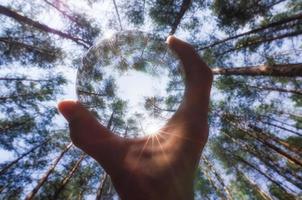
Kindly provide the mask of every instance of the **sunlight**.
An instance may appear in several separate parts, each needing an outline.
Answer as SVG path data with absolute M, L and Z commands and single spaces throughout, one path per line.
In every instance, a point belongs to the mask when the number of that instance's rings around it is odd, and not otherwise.
M 147 119 L 148 121 L 145 126 L 144 128 L 143 126 L 144 134 L 147 135 L 152 135 L 157 133 L 161 127 L 162 123 L 160 121 L 153 118 L 154 119 Z
M 179 67 L 178 63 L 177 58 L 173 53 L 167 50 L 168 46 L 160 40 L 156 39 L 145 33 L 137 31 L 125 31 L 113 35 L 112 38 L 108 38 L 97 42 L 87 53 L 84 58 L 83 65 L 78 69 L 77 82 L 77 90 L 80 91 L 78 97 L 79 101 L 86 105 L 99 105 L 105 97 L 111 97 L 114 93 L 114 100 L 108 103 L 112 105 L 121 100 L 126 102 L 125 108 L 119 105 L 119 109 L 124 109 L 125 118 L 132 120 L 139 121 L 138 126 L 138 133 L 142 135 L 152 135 L 162 127 L 174 112 L 166 109 L 167 106 L 175 106 L 175 92 L 171 94 L 170 99 L 166 101 L 163 97 L 168 96 L 167 89 L 172 79 L 170 75 L 175 68 Z M 101 107 L 93 107 L 94 112 L 104 115 L 104 111 Z M 178 97 L 182 96 L 182 89 L 176 92 Z
M 231 1 L 212 0 L 208 1 L 176 1 L 102 0 L 39 0 L 35 1 L 15 0 L 0 0 L 0 199 L 114 199 L 128 197 L 163 199 L 239 199 L 243 196 L 247 199 L 300 199 L 302 188 L 300 172 L 302 159 L 300 148 L 302 131 L 301 124 L 302 94 L 301 90 L 302 62 L 301 1 L 293 0 L 249 1 L 245 0 Z M 107 135 L 97 144 L 101 136 L 93 132 L 101 127 L 92 120 L 88 119 L 78 104 L 58 110 L 55 106 L 63 99 L 76 99 L 91 111 L 100 122 L 118 136 Z M 169 45 L 163 41 L 169 35 L 173 35 L 191 44 L 196 52 L 187 51 L 176 43 Z M 179 106 L 183 101 L 185 86 L 184 79 L 192 91 L 188 96 L 201 104 L 194 106 Z M 87 134 L 76 143 L 80 149 L 70 147 L 69 131 L 72 136 Z M 211 92 L 209 87 L 210 73 L 202 73 L 206 63 L 210 66 L 214 75 Z M 204 116 L 208 116 L 208 127 L 203 122 Z M 189 75 L 184 73 L 183 63 L 189 71 Z M 175 52 L 169 46 L 184 50 Z M 204 108 L 204 103 L 209 103 L 209 109 Z M 180 62 L 180 57 L 189 62 Z M 92 156 L 83 156 L 83 151 Z M 201 95 L 199 89 L 205 91 Z

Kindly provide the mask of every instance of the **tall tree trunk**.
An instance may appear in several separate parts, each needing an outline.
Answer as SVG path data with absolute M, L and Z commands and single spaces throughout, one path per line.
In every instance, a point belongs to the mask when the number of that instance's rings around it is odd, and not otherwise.
M 276 180 L 275 180 L 270 176 L 254 165 L 249 162 L 245 159 L 238 155 L 236 155 L 233 153 L 227 150 L 225 151 L 228 151 L 231 156 L 232 157 L 236 160 L 237 160 L 247 166 L 251 168 L 257 172 L 271 182 L 279 187 L 280 189 L 289 194 L 289 191 L 288 193 L 287 189 L 292 191 L 290 192 L 294 192 L 289 188 L 286 189 L 283 185 L 283 184 Z
M 266 140 L 271 140 L 287 149 L 292 152 L 297 154 L 298 155 L 302 155 L 302 154 L 301 150 L 292 146 L 286 141 L 277 137 L 273 134 L 267 133 L 264 131 L 259 127 L 255 125 L 249 124 L 249 128 L 250 127 L 255 131 L 259 132 L 260 135 Z
M 81 189 L 78 195 L 77 200 L 83 200 L 83 195 L 84 191 L 85 190 Z
M 124 132 L 124 136 L 122 137 L 127 138 L 128 136 L 128 129 L 129 129 L 128 125 L 127 125 Z
M 71 21 L 77 24 L 78 24 L 78 23 L 77 19 L 65 11 L 60 8 L 52 2 L 48 0 L 43 0 L 45 3 L 49 5 L 55 9 L 65 17 L 67 18 Z
M 291 130 L 282 126 L 276 125 L 278 124 L 274 124 L 270 122 L 265 121 L 267 122 L 263 122 L 261 123 L 266 124 L 280 129 L 294 134 L 298 136 L 302 137 L 302 134 L 296 131 Z
M 261 135 L 256 132 L 253 133 L 248 130 L 242 129 L 244 128 L 236 127 L 243 131 L 249 135 L 253 138 L 254 138 L 261 143 L 265 145 L 276 152 L 277 153 L 285 158 L 290 162 L 296 164 L 298 166 L 302 167 L 302 161 L 294 156 L 292 155 L 291 155 L 275 145 L 266 140 L 265 138 L 261 137 Z
M 288 161 L 297 165 L 298 166 L 302 167 L 302 161 L 298 158 L 286 152 L 282 149 L 271 143 L 264 138 L 257 132 L 253 130 L 248 130 L 239 126 L 237 125 L 239 124 L 234 123 L 234 120 L 226 119 L 232 126 L 246 133 L 251 137 L 255 139 L 259 142 L 268 147 L 283 157 Z
M 107 95 L 105 94 L 92 92 L 81 90 L 77 90 L 77 93 L 81 94 L 85 94 L 90 95 L 99 96 L 103 97 Z
M 281 0 L 274 2 L 267 6 L 265 7 L 271 9 L 272 7 L 285 1 L 288 1 L 286 0 Z
M 302 19 L 302 13 L 298 13 L 298 14 L 280 20 L 255 29 L 249 31 L 236 35 L 220 40 L 217 41 L 209 45 L 202 47 L 198 48 L 198 52 L 199 51 L 211 48 L 215 46 L 226 42 L 232 40 L 245 36 L 252 34 L 258 33 L 267 29 L 280 26 L 281 25 L 286 24 L 290 22 L 297 21 Z
M 104 190 L 105 185 L 109 175 L 108 175 L 104 170 L 103 175 L 100 180 L 100 184 L 97 191 L 96 198 L 94 199 L 98 200 L 101 200 Z M 115 112 L 113 111 L 107 123 L 107 124 L 106 128 L 110 130 L 111 130 L 113 121 L 114 114 Z
M 65 39 L 67 39 L 71 40 L 80 45 L 86 48 L 89 48 L 92 44 L 89 42 L 77 37 L 71 35 L 67 33 L 63 32 L 59 30 L 54 29 L 46 25 L 42 24 L 37 21 L 31 19 L 25 16 L 23 16 L 16 12 L 8 8 L 1 5 L 0 6 L 0 14 L 2 14 L 6 16 L 14 19 L 18 22 L 24 24 L 34 27 L 42 31 L 54 34 L 59 36 Z
M 302 182 L 302 178 L 301 176 L 297 174 L 292 172 L 291 170 L 285 169 L 283 168 L 285 167 L 281 167 L 279 163 L 274 161 L 270 156 L 268 156 L 266 152 L 262 152 L 255 149 L 255 148 L 248 144 L 244 144 L 241 142 L 236 138 L 235 138 L 231 135 L 225 132 L 222 132 L 223 134 L 229 138 L 235 143 L 239 145 L 240 147 L 241 148 L 246 151 L 252 156 L 253 156 L 259 160 L 268 167 L 293 184 L 298 187 L 302 189 L 302 185 L 301 180 Z M 287 175 L 290 174 L 290 176 Z M 294 179 L 292 178 L 293 176 L 294 178 Z
M 214 75 L 233 75 L 254 76 L 264 76 L 285 77 L 301 77 L 302 75 L 302 63 L 297 63 L 293 64 L 281 64 L 269 65 L 267 64 L 256 66 L 241 67 L 225 68 L 222 67 L 212 68 L 212 71 Z
M 102 196 L 104 192 L 105 185 L 108 178 L 108 175 L 105 171 L 101 179 L 99 188 L 98 189 L 97 194 L 95 199 L 97 200 L 101 200 Z
M 175 34 L 176 31 L 181 21 L 181 20 L 188 9 L 189 9 L 192 2 L 192 0 L 183 0 L 182 3 L 180 10 L 175 19 L 175 20 L 171 26 L 171 30 L 169 34 L 171 35 Z
M 0 188 L 0 195 L 2 193 L 7 186 L 8 185 L 10 184 L 5 184 L 7 185 L 1 185 Z
M 282 125 L 283 126 L 287 126 L 295 129 L 299 129 L 293 124 L 288 123 L 285 121 L 289 119 L 288 118 L 287 116 L 286 119 L 278 119 L 275 117 L 280 117 L 279 115 L 274 117 L 275 116 L 269 116 L 269 114 L 267 113 L 264 115 L 260 115 L 261 120 L 272 121 L 273 121 Z
M 247 181 L 249 185 L 251 185 L 264 200 L 274 200 L 268 195 L 270 194 L 265 193 L 260 187 L 243 172 L 237 168 L 236 167 L 236 171 L 239 175 L 239 176 L 243 177 L 243 179 Z
M 80 166 L 81 163 L 84 159 L 86 155 L 83 152 L 79 159 L 71 169 L 68 173 L 63 179 L 60 183 L 60 185 L 56 191 L 55 192 L 55 193 L 52 198 L 49 199 L 58 199 L 58 197 L 60 193 L 65 187 L 73 176 L 76 171 Z
M 274 114 L 279 115 L 287 115 L 287 117 L 290 116 L 288 117 L 295 118 L 297 120 L 301 121 L 302 123 L 302 113 L 296 112 L 294 111 L 296 110 L 286 110 L 282 109 L 284 110 L 276 110 L 272 111 Z
M 221 185 L 226 194 L 228 200 L 233 200 L 232 194 L 231 194 L 230 190 L 224 182 L 221 176 L 220 175 L 213 166 L 212 164 L 209 160 L 205 155 L 202 155 L 202 159 L 205 163 L 209 169 L 215 176 L 218 181 Z
M 8 130 L 11 130 L 12 129 L 21 127 L 27 124 L 28 124 L 28 120 L 29 122 L 28 118 L 27 120 L 18 121 L 13 123 L 9 125 L 7 125 L 4 127 L 5 126 L 0 126 L 0 131 L 3 133 Z
M 0 37 L 0 42 L 2 42 L 6 44 L 7 45 L 22 47 L 23 48 L 37 52 L 41 54 L 47 55 L 55 57 L 56 56 L 54 52 L 48 49 L 42 48 L 28 44 L 24 43 L 13 38 L 5 37 Z
M 273 91 L 286 93 L 290 93 L 298 95 L 302 95 L 302 90 L 298 89 L 288 89 L 276 87 L 261 86 L 251 85 L 246 85 L 249 87 L 254 88 L 258 90 L 267 91 L 267 90 L 269 91 Z
M 215 190 L 217 194 L 218 195 L 219 195 L 222 200 L 227 200 L 227 199 L 221 192 L 221 191 L 216 185 L 209 174 L 209 173 L 204 167 L 203 169 L 203 173 L 207 178 L 208 180 Z
M 72 146 L 73 145 L 71 141 L 53 162 L 50 167 L 44 174 L 40 179 L 37 184 L 32 190 L 31 192 L 26 195 L 25 200 L 32 200 L 36 194 L 43 185 L 47 180 L 49 176 L 53 171 L 59 162 L 63 157 L 64 155 Z
M 245 44 L 242 44 L 229 49 L 215 54 L 216 57 L 222 56 L 231 52 L 237 51 L 242 49 L 244 48 L 251 47 L 274 41 L 280 40 L 285 38 L 289 38 L 298 36 L 302 34 L 302 30 L 295 30 L 297 31 L 290 32 L 275 36 L 268 37 L 264 36 L 259 37 L 257 40 L 250 41 Z
M 48 142 L 49 142 L 51 138 L 49 138 L 47 139 L 41 143 L 35 146 L 26 152 L 22 154 L 16 159 L 12 161 L 4 167 L 2 168 L 0 172 L 0 176 L 4 174 L 6 171 L 17 163 L 22 159 L 33 152 L 40 147 L 44 145 Z
M 22 77 L 0 77 L 0 81 L 21 81 L 36 82 L 50 82 L 54 80 L 50 79 L 33 79 Z
M 287 182 L 288 182 L 294 185 L 298 188 L 302 189 L 302 181 L 301 177 L 298 177 L 299 175 L 292 172 L 291 170 L 285 169 L 281 167 L 275 162 L 271 160 L 270 161 L 265 158 L 264 159 L 263 153 L 264 155 L 263 151 L 262 154 L 256 154 L 256 153 L 249 150 L 247 150 L 250 154 L 254 156 L 259 160 L 267 167 L 269 168 L 275 172 L 280 176 L 285 178 Z M 290 176 L 288 175 L 289 173 L 290 175 Z M 260 155 L 262 156 L 259 156 Z M 293 177 L 295 178 L 292 178 Z M 296 179 L 298 180 L 295 180 Z
M 116 13 L 120 27 L 121 32 L 123 29 L 120 16 L 118 9 L 117 4 L 115 0 L 112 0 L 113 2 Z
M 5 101 L 11 99 L 25 98 L 25 96 L 27 100 L 28 99 L 36 98 L 36 96 L 43 94 L 40 92 L 35 92 L 33 93 L 26 93 L 14 95 L 8 96 L 0 96 L 0 101 Z M 45 95 L 47 95 L 46 93 Z

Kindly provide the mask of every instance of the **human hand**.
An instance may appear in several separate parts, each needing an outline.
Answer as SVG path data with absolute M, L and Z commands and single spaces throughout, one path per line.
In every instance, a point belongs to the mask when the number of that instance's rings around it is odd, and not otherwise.
M 183 100 L 178 109 L 165 126 L 160 129 L 158 133 L 143 138 L 133 139 L 128 139 L 120 137 L 101 125 L 93 115 L 78 102 L 68 100 L 60 102 L 58 106 L 59 110 L 69 122 L 71 139 L 75 145 L 99 162 L 100 164 L 110 176 L 116 190 L 122 199 L 129 199 L 134 200 L 138 199 L 151 200 L 163 199 L 167 200 L 172 199 L 193 199 L 193 182 L 195 171 L 197 167 L 202 150 L 208 138 L 208 125 L 207 121 L 210 93 L 213 76 L 211 70 L 202 60 L 192 46 L 170 35 L 167 41 L 168 45 L 178 56 L 183 64 L 185 79 L 185 90 Z

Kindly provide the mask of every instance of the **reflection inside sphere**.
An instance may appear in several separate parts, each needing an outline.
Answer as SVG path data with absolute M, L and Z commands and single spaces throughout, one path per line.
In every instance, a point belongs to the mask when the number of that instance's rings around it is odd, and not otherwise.
M 83 58 L 82 65 L 78 70 L 76 88 L 78 100 L 95 114 L 102 124 L 106 126 L 116 133 L 126 137 L 136 137 L 142 135 L 155 133 L 157 129 L 161 128 L 173 114 L 178 107 L 183 95 L 184 88 L 180 62 L 176 55 L 169 49 L 164 39 L 152 34 L 136 31 L 124 31 L 114 35 L 108 39 L 104 39 L 94 45 Z

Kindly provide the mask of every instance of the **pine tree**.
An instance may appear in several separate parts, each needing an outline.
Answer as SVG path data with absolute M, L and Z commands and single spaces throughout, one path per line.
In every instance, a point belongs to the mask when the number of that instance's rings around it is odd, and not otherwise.
M 129 1 L 110 1 L 111 10 L 107 12 L 103 22 L 98 22 L 99 16 L 93 16 L 84 9 L 76 9 L 74 2 L 46 0 L 28 2 L 24 1 L 4 2 L 0 4 L 0 68 L 3 69 L 0 76 L 0 148 L 14 154 L 14 159 L 0 163 L 0 199 L 21 199 L 27 194 L 29 199 L 84 199 L 89 196 L 98 194 L 97 199 L 111 199 L 116 195 L 109 176 L 90 158 L 85 158 L 77 149 L 64 150 L 63 146 L 69 141 L 66 129 L 57 124 L 58 114 L 53 105 L 62 96 L 63 88 L 68 83 L 66 74 L 57 74 L 58 69 L 67 66 L 72 68 L 80 66 L 80 58 L 86 49 L 91 47 L 96 39 L 108 30 L 138 29 L 147 30 L 157 34 L 161 40 L 169 34 L 178 34 L 194 45 L 216 76 L 214 82 L 210 116 L 209 120 L 211 131 L 208 146 L 204 153 L 196 175 L 195 184 L 195 195 L 197 199 L 261 199 L 265 200 L 278 199 L 298 199 L 302 189 L 302 157 L 301 137 L 302 133 L 301 96 L 301 42 L 302 6 L 300 1 L 291 0 L 235 1 L 216 0 L 210 1 L 171 0 Z M 101 83 L 95 89 L 91 83 L 83 83 L 77 92 L 81 101 L 93 112 L 102 124 L 109 124 L 112 131 L 124 137 L 139 137 L 141 115 L 127 116 L 127 103 L 117 97 L 117 85 L 113 77 L 108 77 L 101 68 L 90 74 L 83 72 L 83 77 L 92 76 Z M 167 88 L 167 96 L 146 97 L 145 108 L 153 116 L 160 116 L 174 113 L 181 102 L 184 89 L 184 78 L 176 66 L 169 74 L 170 81 Z M 115 49 L 114 56 L 118 58 L 117 69 L 121 71 L 131 69 L 132 65 L 125 62 L 125 54 L 131 54 L 130 48 L 123 51 Z M 143 57 L 149 52 L 144 48 L 135 59 L 134 68 L 141 71 L 147 70 Z M 48 24 L 42 18 L 51 14 L 55 15 L 64 26 L 59 28 Z M 92 9 L 107 3 L 95 0 L 82 1 Z M 114 63 L 109 55 L 104 54 L 101 60 L 109 65 Z M 153 45 L 158 52 L 157 58 L 163 53 L 158 45 Z M 31 174 L 43 173 L 38 181 Z M 96 60 L 92 57 L 91 60 L 83 60 L 83 65 Z M 147 59 L 156 60 L 151 54 Z M 55 162 L 49 160 L 57 155 Z M 98 13 L 102 18 L 104 13 Z
M 33 199 L 36 194 L 42 186 L 47 180 L 49 176 L 53 171 L 59 162 L 63 157 L 66 152 L 71 148 L 73 144 L 71 143 L 69 143 L 61 152 L 55 159 L 52 163 L 52 164 L 48 169 L 42 176 L 35 187 L 32 190 L 32 191 L 27 194 L 25 199 L 30 200 L 28 199 Z
M 76 37 L 67 33 L 65 33 L 59 30 L 54 29 L 29 18 L 25 16 L 21 15 L 15 11 L 8 8 L 0 5 L 0 14 L 2 14 L 8 17 L 15 19 L 18 23 L 29 25 L 42 31 L 54 34 L 59 36 L 65 39 L 67 39 L 71 40 L 76 43 L 84 47 L 85 48 L 89 48 L 90 45 L 91 47 L 91 43 L 88 42 L 83 39 Z

